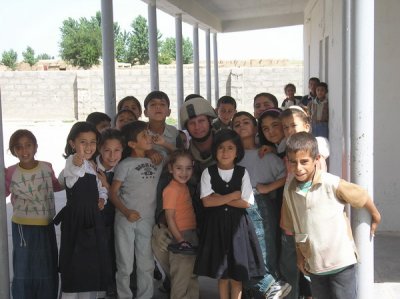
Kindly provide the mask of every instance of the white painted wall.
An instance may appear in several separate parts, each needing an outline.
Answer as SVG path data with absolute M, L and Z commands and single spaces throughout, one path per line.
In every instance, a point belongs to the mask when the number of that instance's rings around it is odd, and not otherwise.
M 399 117 L 400 109 L 399 82 L 400 60 L 399 56 L 400 42 L 399 34 L 400 22 L 399 16 L 400 10 L 400 1 L 396 0 L 387 0 L 383 1 L 375 1 L 375 96 L 375 109 L 374 116 L 375 120 L 374 141 L 374 148 L 375 156 L 374 160 L 375 178 L 374 188 L 375 192 L 375 201 L 382 213 L 383 217 L 382 223 L 380 229 L 388 231 L 400 231 L 400 205 L 399 201 L 400 197 L 400 161 L 398 157 L 400 150 Z
M 398 92 L 400 63 L 399 55 L 400 41 L 398 30 L 400 23 L 398 16 L 400 12 L 400 0 L 388 0 L 375 2 L 375 108 L 373 117 L 374 121 L 374 201 L 384 216 L 379 230 L 384 231 L 400 231 L 400 206 L 399 202 L 400 192 L 400 176 L 399 172 L 400 164 L 396 154 L 400 153 L 400 143 L 398 129 L 398 115 L 400 111 L 400 101 Z M 343 1 L 337 0 L 310 0 L 306 7 L 304 15 L 304 80 L 305 94 L 307 91 L 308 77 L 316 76 L 329 84 L 330 117 L 330 143 L 331 147 L 330 172 L 342 176 L 344 162 L 343 158 L 342 91 L 342 39 L 342 22 Z M 328 40 L 328 46 L 324 46 Z M 326 55 L 326 48 L 329 54 Z M 328 59 L 326 63 L 325 55 Z
M 305 93 L 308 93 L 308 79 L 314 76 L 327 83 L 329 88 L 330 118 L 330 137 L 331 155 L 329 161 L 330 172 L 338 175 L 342 175 L 343 132 L 342 119 L 342 38 L 341 40 L 342 32 L 342 10 L 341 1 L 327 0 L 313 0 L 308 3 L 305 11 L 304 40 L 304 51 L 305 55 L 304 66 L 305 74 L 304 79 Z M 310 54 L 307 58 L 308 49 Z

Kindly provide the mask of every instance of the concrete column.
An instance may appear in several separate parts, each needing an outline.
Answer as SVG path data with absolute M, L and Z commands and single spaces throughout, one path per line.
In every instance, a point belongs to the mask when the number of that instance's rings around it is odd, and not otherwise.
M 151 91 L 159 90 L 159 82 L 158 59 L 158 55 L 157 32 L 157 19 L 156 6 L 156 2 L 156 0 L 149 1 L 148 7 L 149 37 L 149 53 L 150 71 L 151 87 Z
M 180 114 L 179 112 L 182 105 L 184 96 L 183 97 L 184 92 L 183 79 L 183 65 L 182 42 L 182 16 L 181 14 L 177 14 L 175 18 L 175 29 L 176 51 L 176 69 L 177 91 L 177 112 L 178 124 L 180 124 Z
M 4 188 L 5 184 L 5 175 L 4 171 L 5 167 L 4 160 L 3 121 L 1 103 L 1 88 L 0 90 L 0 182 L 1 186 L 0 191 L 0 250 L 0 298 L 10 298 L 10 288 L 9 265 L 8 244 L 7 221 L 7 214 L 5 190 Z
M 206 32 L 206 91 L 207 89 L 206 96 L 207 100 L 209 100 L 211 104 L 211 71 L 210 44 L 210 29 L 207 29 Z
M 218 50 L 217 37 L 217 33 L 213 33 L 213 37 L 214 55 L 214 79 L 215 97 L 215 107 L 219 97 L 219 83 L 218 64 Z
M 351 98 L 351 138 L 352 142 L 351 147 L 351 177 L 353 182 L 366 188 L 371 196 L 374 194 L 373 189 L 374 178 L 373 173 L 373 140 L 374 122 L 373 118 L 374 112 L 374 0 L 351 0 L 352 4 L 351 25 L 352 30 L 351 37 Z M 360 256 L 360 262 L 357 270 L 358 298 L 363 299 L 373 298 L 374 265 L 373 240 L 370 236 L 370 214 L 364 209 L 352 209 L 352 226 L 355 240 Z
M 193 27 L 193 62 L 194 82 L 194 93 L 196 94 L 200 94 L 200 85 L 199 64 L 199 36 L 198 38 L 199 33 L 198 24 L 196 23 Z
M 115 66 L 114 43 L 113 16 L 113 0 L 101 0 L 101 18 L 102 40 L 103 73 L 104 83 L 105 111 L 106 115 L 107 113 L 113 119 L 116 113 L 116 99 L 115 76 Z

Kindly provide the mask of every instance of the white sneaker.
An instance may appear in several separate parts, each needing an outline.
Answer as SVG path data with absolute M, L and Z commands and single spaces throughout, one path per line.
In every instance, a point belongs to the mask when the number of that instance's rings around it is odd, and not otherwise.
M 277 299 L 286 297 L 290 292 L 292 288 L 290 284 L 284 281 L 280 280 L 272 284 L 270 288 L 268 290 L 264 295 L 266 299 Z

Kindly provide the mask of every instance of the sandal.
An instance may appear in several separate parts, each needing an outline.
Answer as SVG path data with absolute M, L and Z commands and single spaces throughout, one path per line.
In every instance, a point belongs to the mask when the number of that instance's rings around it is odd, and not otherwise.
M 197 247 L 193 246 L 190 242 L 186 241 L 182 241 L 182 242 L 168 245 L 168 250 L 174 253 L 182 254 L 187 255 L 196 255 Z

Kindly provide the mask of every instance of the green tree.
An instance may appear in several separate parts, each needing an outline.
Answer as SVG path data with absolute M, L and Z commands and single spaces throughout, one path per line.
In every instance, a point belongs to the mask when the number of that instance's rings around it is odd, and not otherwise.
M 176 42 L 175 38 L 166 38 L 161 44 L 160 50 L 159 53 L 159 60 L 160 64 L 169 64 L 174 60 L 176 60 Z M 184 38 L 182 41 L 182 49 L 183 63 L 185 64 L 189 64 L 193 62 L 193 48 L 192 43 L 189 38 Z
M 128 44 L 131 34 L 125 30 L 121 32 L 120 26 L 116 23 L 114 23 L 114 39 L 115 57 L 118 62 L 128 62 Z
M 25 52 L 22 52 L 23 60 L 23 61 L 27 63 L 31 66 L 33 66 L 38 60 L 39 59 L 35 58 L 35 53 L 33 49 L 29 46 L 28 46 Z
M 139 15 L 137 18 L 135 18 L 131 25 L 132 29 L 133 29 L 128 41 L 128 49 L 127 62 L 133 64 L 138 63 L 142 65 L 149 62 L 149 35 L 147 21 L 144 17 Z M 162 34 L 158 33 L 157 41 L 161 39 L 161 35 Z
M 2 58 L 1 62 L 6 66 L 12 69 L 13 70 L 15 70 L 17 65 L 16 64 L 18 55 L 17 52 L 11 49 L 8 51 L 4 51 L 2 54 Z
M 138 17 L 134 19 L 131 25 L 132 29 L 133 29 L 129 36 L 127 43 L 128 50 L 127 53 L 127 62 L 133 64 L 138 63 L 142 65 L 149 62 L 149 32 L 148 28 L 147 21 L 143 16 L 139 15 Z M 157 40 L 158 46 L 163 35 L 157 30 Z
M 54 57 L 52 57 L 48 54 L 47 53 L 43 53 L 38 55 L 37 56 L 37 60 L 45 60 L 54 59 Z
M 61 58 L 75 66 L 79 66 L 86 69 L 91 67 L 91 66 L 99 64 L 99 60 L 101 56 L 101 30 L 100 26 L 101 22 L 101 16 L 100 12 L 97 12 L 95 17 L 93 17 L 89 20 L 85 18 L 80 18 L 79 21 L 69 18 L 63 21 L 63 24 L 61 28 L 61 33 L 60 54 Z

